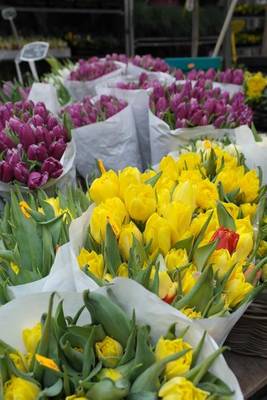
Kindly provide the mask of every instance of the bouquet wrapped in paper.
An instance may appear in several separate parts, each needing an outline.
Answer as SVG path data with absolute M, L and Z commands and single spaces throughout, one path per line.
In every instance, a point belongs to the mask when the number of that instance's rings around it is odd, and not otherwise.
M 11 201 L 6 203 L 0 225 L 1 229 L 0 238 L 0 302 L 3 303 L 11 298 L 27 294 L 56 289 L 69 290 L 73 289 L 71 274 L 68 265 L 68 246 L 64 245 L 69 239 L 68 230 L 71 220 L 81 215 L 88 207 L 89 201 L 85 194 L 79 189 L 70 188 L 64 196 L 60 191 L 56 197 L 49 197 L 42 191 L 38 191 L 35 197 L 31 195 L 23 195 L 18 191 L 11 192 Z
M 77 290 L 82 290 L 87 287 L 95 288 L 106 284 L 117 276 L 129 278 L 135 280 L 190 318 L 196 319 L 206 327 L 216 340 L 223 341 L 252 298 L 264 287 L 259 281 L 264 260 L 255 265 L 255 259 L 261 230 L 263 201 L 265 188 L 261 188 L 260 179 L 255 170 L 247 170 L 242 156 L 233 145 L 225 149 L 207 140 L 198 151 L 189 151 L 181 155 L 177 160 L 170 156 L 164 157 L 159 164 L 158 171 L 148 170 L 141 174 L 136 168 L 128 167 L 117 173 L 111 170 L 104 173 L 93 182 L 89 190 L 90 197 L 96 203 L 89 207 L 87 212 L 70 225 L 70 239 L 74 280 Z
M 80 174 L 84 177 L 95 171 L 97 159 L 100 159 L 110 168 L 118 169 L 132 163 L 135 167 L 141 167 L 141 160 L 134 118 L 132 108 L 126 101 L 114 96 L 106 95 L 101 95 L 92 99 L 88 97 L 84 98 L 83 101 L 68 105 L 64 110 L 64 115 L 67 115 L 72 126 L 72 136 L 77 148 L 76 163 L 77 168 Z
M 48 110 L 44 103 L 40 102 L 33 103 L 30 99 L 14 103 L 8 102 L 0 106 L 0 148 L 1 152 L 0 171 L 0 192 L 9 192 L 11 184 L 17 183 L 25 189 L 47 188 L 60 182 L 72 168 L 74 162 L 75 152 L 75 148 L 73 143 L 70 139 L 70 132 L 61 121 Z
M 225 348 L 218 348 L 207 334 L 181 319 L 170 325 L 168 312 L 160 321 L 160 335 L 158 325 L 148 317 L 147 312 L 151 304 L 144 311 L 137 306 L 136 311 L 117 304 L 122 302 L 121 290 L 119 299 L 114 300 L 114 293 L 102 293 L 85 291 L 82 302 L 80 294 L 67 293 L 59 302 L 55 294 L 24 297 L 20 302 L 14 301 L 3 307 L 0 311 L 1 344 L 0 351 L 1 396 L 5 398 L 14 398 L 18 397 L 22 400 L 34 400 L 38 398 L 83 399 L 105 400 L 134 399 L 161 400 L 190 398 L 205 400 L 212 396 L 239 400 L 243 399 L 238 383 L 221 355 Z M 117 294 L 116 283 L 113 288 Z M 53 305 L 57 303 L 55 311 Z

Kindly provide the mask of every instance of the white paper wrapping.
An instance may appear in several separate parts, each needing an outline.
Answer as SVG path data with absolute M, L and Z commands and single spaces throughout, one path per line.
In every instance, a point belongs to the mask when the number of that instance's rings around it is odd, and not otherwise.
M 60 110 L 60 106 L 58 101 L 56 88 L 51 84 L 47 83 L 43 83 L 35 82 L 32 86 L 29 94 L 28 99 L 29 100 L 33 101 L 35 103 L 39 102 L 43 102 L 48 110 L 54 114 L 56 115 L 58 114 Z
M 136 90 L 121 89 L 116 87 L 116 82 L 112 80 L 112 87 L 107 84 L 104 86 L 97 86 L 96 90 L 98 95 L 111 95 L 126 101 L 132 107 L 135 123 L 139 146 L 141 154 L 142 167 L 145 169 L 151 164 L 150 143 L 149 136 L 149 90 L 138 89 Z M 118 82 L 122 82 L 122 79 L 119 79 Z
M 147 291 L 133 281 L 122 279 L 117 279 L 111 288 L 113 295 L 118 303 L 127 313 L 130 318 L 132 315 L 132 310 L 135 309 L 138 324 L 139 323 L 146 324 L 151 326 L 151 336 L 154 343 L 159 339 L 160 335 L 165 334 L 171 323 L 176 322 L 179 330 L 184 329 L 186 326 L 191 325 L 185 337 L 185 338 L 192 346 L 196 346 L 202 336 L 203 332 L 199 327 L 194 324 L 189 322 L 181 316 L 171 307 L 158 300 L 157 297 Z M 47 311 L 49 298 L 49 293 L 40 293 L 42 294 L 26 296 L 20 299 L 16 299 L 0 308 L 0 339 L 21 351 L 25 351 L 22 339 L 22 330 L 28 327 L 34 326 L 40 319 L 41 315 Z M 234 400 L 242 400 L 243 398 L 237 379 L 227 365 L 223 357 L 221 355 L 214 363 L 210 370 L 226 383 L 235 393 L 233 397 Z M 60 297 L 55 296 L 55 308 L 62 297 L 64 300 L 63 306 L 66 314 L 73 316 L 82 305 L 82 298 L 81 294 L 75 293 L 60 293 Z M 207 335 L 200 358 L 201 359 L 205 358 L 218 349 L 215 342 Z M 90 322 L 88 314 L 86 310 L 82 315 L 79 321 L 81 324 Z M 105 288 L 101 288 L 96 290 L 105 295 Z M 144 297 L 143 292 L 147 292 L 146 302 L 143 302 Z
M 77 261 L 77 257 L 86 240 L 88 233 L 89 223 L 95 205 L 91 205 L 86 212 L 83 213 L 82 216 L 72 221 L 69 232 L 70 242 L 70 261 L 74 284 L 77 291 L 80 292 L 88 288 L 92 290 L 96 289 L 98 286 L 96 282 L 81 270 Z M 243 314 L 249 305 L 245 304 L 236 311 L 228 316 L 222 317 L 215 317 L 207 319 L 202 319 L 196 320 L 199 325 L 208 332 L 219 345 L 222 345 L 233 327 Z M 127 285 L 132 285 L 128 282 L 134 282 L 133 291 L 134 293 L 140 285 L 139 294 L 141 297 L 140 302 L 146 305 L 147 298 L 156 297 L 158 302 L 164 304 L 159 298 L 146 290 L 142 286 L 135 282 L 128 279 L 123 279 L 121 280 L 127 282 Z M 187 321 L 192 321 L 180 312 L 172 307 L 168 306 L 172 309 L 175 315 L 179 315 Z
M 80 174 L 85 177 L 93 173 L 96 169 L 96 160 L 101 159 L 104 163 L 106 169 L 112 169 L 116 170 L 121 169 L 129 165 L 141 168 L 141 160 L 134 118 L 132 109 L 129 105 L 118 113 L 104 121 L 95 123 L 78 128 L 72 130 L 72 136 L 75 141 L 77 149 L 76 166 Z
M 50 271 L 49 275 L 37 281 L 25 284 L 14 286 L 8 286 L 8 293 L 11 298 L 15 298 L 23 296 L 30 294 L 37 293 L 48 292 L 57 290 L 60 291 L 70 291 L 74 290 L 74 283 L 73 283 L 71 270 L 69 262 L 70 254 L 69 247 L 69 243 L 67 243 L 58 249 L 53 265 Z
M 94 80 L 88 81 L 80 81 L 70 80 L 67 78 L 64 79 L 64 84 L 67 89 L 72 97 L 76 101 L 81 101 L 86 96 L 96 96 L 96 86 L 108 80 L 122 75 L 125 70 L 126 66 L 125 64 L 119 62 L 115 62 L 118 68 L 115 70 L 109 73 Z

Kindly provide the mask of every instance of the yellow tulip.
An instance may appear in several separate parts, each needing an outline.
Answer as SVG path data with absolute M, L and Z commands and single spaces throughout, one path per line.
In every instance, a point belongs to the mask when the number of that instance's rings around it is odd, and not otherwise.
M 237 189 L 240 187 L 239 184 L 240 180 L 244 175 L 244 169 L 243 165 L 235 168 L 225 168 L 217 175 L 216 182 L 214 183 L 218 184 L 220 182 L 222 183 L 223 187 L 225 193 L 228 193 Z
M 180 310 L 181 312 L 189 318 L 192 319 L 200 319 L 202 317 L 201 312 L 195 311 L 194 309 L 190 308 L 184 308 Z
M 184 294 L 184 295 L 188 294 L 195 285 L 197 281 L 199 274 L 199 273 L 194 265 L 192 264 L 191 266 L 187 268 L 182 278 L 182 290 Z
M 13 362 L 17 369 L 22 370 L 20 371 L 26 372 L 26 366 L 25 364 L 23 355 L 22 355 L 18 353 L 9 353 L 9 357 Z
M 108 336 L 106 336 L 103 341 L 97 342 L 96 341 L 95 347 L 97 356 L 104 366 L 108 368 L 113 368 L 117 366 L 123 353 L 123 349 L 120 343 L 112 338 Z
M 201 229 L 209 217 L 212 211 L 213 210 L 209 210 L 204 213 L 201 213 L 196 216 L 192 221 L 190 225 L 189 230 L 193 236 L 194 236 L 198 235 Z M 218 227 L 218 222 L 217 217 L 215 213 L 213 213 L 213 215 L 207 227 L 206 234 L 210 236 L 211 238 L 211 233 L 215 231 Z
M 237 218 L 239 214 L 239 207 L 233 203 L 227 203 L 223 202 L 222 204 L 223 204 L 225 208 L 234 219 L 238 219 Z
M 135 184 L 133 185 L 139 184 L 142 182 L 141 175 L 141 173 L 137 168 L 133 167 L 127 167 L 118 173 L 119 178 L 120 196 L 122 200 L 125 200 L 125 195 L 130 185 Z
M 155 176 L 157 174 L 156 171 L 152 170 L 147 170 L 141 174 L 141 182 L 144 183 L 148 180 Z
M 98 254 L 94 251 L 89 251 L 83 248 L 82 248 L 78 257 L 77 258 L 80 267 L 82 268 L 86 266 L 90 272 L 96 276 L 97 278 L 101 279 L 103 278 L 104 268 L 104 259 L 102 254 Z
M 177 293 L 177 289 L 178 285 L 177 282 L 173 282 L 170 277 L 167 271 L 159 271 L 159 292 L 158 294 L 160 298 L 169 304 L 171 304 L 175 297 Z M 154 276 L 154 270 L 152 270 L 151 277 L 152 279 Z
M 115 382 L 123 377 L 121 373 L 117 370 L 112 368 L 103 368 L 97 376 L 98 379 L 101 380 L 106 378 L 110 379 Z
M 192 210 L 191 206 L 180 202 L 171 202 L 164 211 L 163 216 L 168 222 L 171 228 L 172 236 L 172 245 L 175 245 L 176 242 L 182 239 L 182 237 L 189 228 L 192 216 Z
M 228 250 L 226 249 L 220 249 L 214 251 L 209 260 L 209 263 L 212 264 L 212 265 L 214 272 L 218 271 L 218 275 L 220 279 L 226 274 L 234 263 L 231 258 L 231 256 Z
M 98 204 L 106 200 L 106 199 L 119 196 L 119 179 L 117 175 L 113 170 L 109 170 L 101 175 L 100 177 L 94 180 L 89 190 L 89 194 L 91 199 L 97 204 Z
M 244 217 L 248 216 L 252 219 L 256 213 L 257 209 L 257 204 L 245 203 L 243 205 L 242 203 L 240 207 Z
M 163 175 L 168 176 L 171 180 L 176 181 L 178 178 L 178 173 L 177 164 L 173 157 L 168 155 L 161 159 L 159 166 L 159 170 L 163 172 Z
M 124 195 L 125 199 L 125 204 L 129 214 L 131 218 L 135 220 L 144 222 L 155 212 L 156 208 L 156 198 L 155 193 L 153 189 L 150 185 L 142 184 L 136 185 L 130 185 Z
M 182 170 L 179 176 L 179 182 L 182 182 L 189 181 L 193 184 L 196 184 L 203 179 L 201 172 L 200 173 L 199 169 L 192 169 L 188 170 Z
M 171 228 L 169 224 L 165 219 L 161 217 L 156 213 L 153 213 L 147 221 L 144 233 L 144 239 L 146 244 L 151 243 L 150 248 L 150 252 L 154 254 L 158 251 L 161 251 L 165 256 L 171 248 Z
M 235 252 L 233 253 L 232 258 L 234 262 L 238 262 L 244 260 L 248 257 L 251 252 L 253 248 L 253 237 L 251 233 L 244 233 L 240 235 Z
M 142 243 L 143 239 L 142 234 L 136 225 L 131 221 L 129 222 L 131 223 L 122 226 L 119 239 L 119 248 L 122 255 L 125 260 L 129 259 L 130 250 L 132 246 L 133 242 L 133 237 L 135 237 L 138 241 Z
M 196 200 L 197 206 L 203 209 L 207 209 L 214 208 L 219 198 L 217 188 L 215 184 L 209 181 L 209 179 L 207 179 L 200 181 L 197 185 L 197 195 Z
M 259 178 L 255 170 L 250 170 L 241 178 L 239 183 L 240 193 L 240 198 L 243 200 L 241 201 L 247 203 L 252 203 L 257 197 L 259 192 L 260 184 Z
M 155 352 L 155 356 L 157 361 L 161 360 L 168 356 L 188 349 L 190 350 L 192 349 L 191 345 L 186 342 L 184 342 L 182 338 L 178 338 L 173 340 L 165 339 L 161 336 L 156 345 Z M 192 351 L 188 351 L 185 355 L 177 360 L 168 363 L 165 368 L 164 375 L 167 380 L 185 374 L 190 368 L 192 360 Z
M 166 207 L 170 204 L 171 200 L 171 193 L 169 189 L 164 188 L 162 189 L 161 189 L 156 192 L 157 194 L 157 210 L 158 214 L 162 216 L 164 214 Z
M 238 305 L 249 292 L 253 289 L 253 285 L 245 281 L 245 278 L 242 267 L 242 264 L 238 264 L 235 268 L 226 284 L 224 291 L 225 297 L 225 302 L 227 306 L 232 308 Z
M 253 227 L 250 220 L 249 216 L 246 217 L 241 219 L 237 219 L 235 222 L 236 226 L 236 232 L 240 235 L 244 233 L 248 233 L 252 235 L 253 235 Z
M 263 240 L 261 240 L 260 243 L 258 250 L 258 253 L 260 257 L 265 257 L 267 254 L 267 241 Z
M 106 200 L 94 208 L 90 221 L 90 227 L 91 233 L 94 239 L 97 243 L 101 243 L 105 238 L 106 230 L 106 226 L 108 222 L 111 224 L 113 230 L 118 238 L 121 228 L 122 224 L 128 222 L 128 214 L 125 206 L 119 197 L 115 197 Z
M 165 262 L 168 270 L 171 271 L 182 266 L 187 264 L 188 262 L 188 258 L 187 253 L 185 249 L 171 249 L 167 254 L 165 258 Z
M 26 349 L 29 353 L 34 353 L 40 341 L 42 332 L 41 323 L 39 322 L 33 327 L 24 329 L 22 333 L 24 345 L 25 345 Z
M 128 265 L 125 263 L 121 263 L 123 264 L 120 264 L 119 268 L 118 266 L 117 274 L 119 277 L 123 277 L 127 278 L 128 276 Z
M 190 206 L 192 212 L 195 210 L 196 206 L 196 190 L 195 188 L 190 181 L 185 181 L 185 182 L 178 184 L 175 189 L 172 196 L 172 200 L 176 202 L 184 203 L 186 205 Z
M 31 216 L 29 212 L 27 211 L 31 210 L 31 209 L 27 202 L 23 200 L 19 202 L 19 204 L 21 211 L 23 214 L 25 218 L 29 219 Z
M 266 79 L 261 72 L 257 72 L 256 74 L 252 74 L 248 75 L 247 76 L 245 81 L 247 89 L 247 93 L 248 97 L 253 98 L 257 98 L 261 97 L 263 91 L 267 85 L 267 81 Z
M 163 400 L 205 400 L 209 397 L 209 393 L 198 388 L 194 386 L 192 382 L 183 377 L 176 377 L 163 384 L 159 391 L 159 397 Z
M 35 384 L 19 377 L 12 376 L 11 379 L 6 382 L 4 388 L 4 399 L 7 400 L 17 400 L 15 399 L 24 400 L 36 400 L 40 392 L 40 388 Z
M 193 152 L 187 152 L 189 153 L 181 154 L 179 157 L 179 158 L 177 162 L 177 167 L 180 173 L 183 170 L 196 170 L 201 163 L 201 158 L 200 154 Z

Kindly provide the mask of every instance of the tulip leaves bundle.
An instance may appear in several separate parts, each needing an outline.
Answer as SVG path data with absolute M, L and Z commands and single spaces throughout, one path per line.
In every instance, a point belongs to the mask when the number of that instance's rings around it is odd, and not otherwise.
M 136 281 L 191 318 L 205 318 L 228 315 L 253 298 L 265 286 L 259 282 L 265 259 L 257 261 L 257 250 L 262 238 L 262 226 L 265 187 L 260 188 L 260 180 L 255 171 L 246 169 L 242 155 L 235 149 L 235 156 L 216 143 L 205 141 L 206 149 L 184 153 L 176 162 L 170 155 L 163 158 L 160 164 L 158 173 L 152 170 L 141 173 L 135 168 L 129 167 L 117 174 L 113 171 L 105 172 L 93 182 L 89 190 L 90 196 L 96 203 L 90 219 L 88 238 L 77 259 L 81 269 L 100 285 L 105 284 L 117 276 L 130 278 Z
M 63 309 L 63 301 L 59 302 L 54 316 L 52 316 L 54 293 L 50 298 L 48 313 L 41 318 L 41 322 L 34 327 L 23 330 L 23 339 L 28 353 L 24 355 L 4 342 L 0 342 L 0 399 L 15 397 L 20 393 L 20 400 L 30 400 L 48 398 L 66 399 L 117 400 L 147 400 L 168 399 L 170 395 L 178 399 L 183 399 L 185 395 L 202 400 L 209 398 L 230 398 L 233 394 L 226 384 L 208 370 L 225 348 L 220 348 L 201 361 L 199 360 L 205 340 L 205 333 L 195 349 L 186 341 L 185 336 L 188 329 L 176 333 L 176 325 L 171 326 L 165 336 L 160 337 L 154 347 L 151 340 L 149 326 L 140 326 L 136 322 L 134 313 L 131 321 L 121 308 L 109 298 L 97 293 L 86 291 L 84 295 L 84 305 L 74 317 L 65 316 Z M 82 326 L 78 324 L 80 315 L 89 311 L 93 322 Z
M 0 222 L 0 248 L 1 266 L 0 273 L 2 285 L 17 285 L 35 281 L 48 275 L 53 264 L 57 248 L 68 241 L 68 227 L 72 219 L 78 217 L 88 207 L 89 202 L 85 194 L 79 189 L 70 188 L 65 196 L 60 192 L 56 198 L 49 198 L 42 190 L 38 191 L 36 197 L 30 195 L 22 195 L 19 190 L 11 192 L 11 202 L 5 204 L 4 214 Z

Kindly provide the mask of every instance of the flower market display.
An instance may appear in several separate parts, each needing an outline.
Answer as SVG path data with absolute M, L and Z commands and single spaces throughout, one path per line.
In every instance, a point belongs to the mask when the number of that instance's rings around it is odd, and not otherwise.
M 124 399 L 198 399 L 219 398 L 240 399 L 238 386 L 228 387 L 235 381 L 220 356 L 226 348 L 216 348 L 203 333 L 199 340 L 192 326 L 184 329 L 183 322 L 169 327 L 164 334 L 156 338 L 152 331 L 154 342 L 151 337 L 150 326 L 137 323 L 135 315 L 130 316 L 108 297 L 98 293 L 86 291 L 83 296 L 84 306 L 76 306 L 76 314 L 71 317 L 65 314 L 63 300 L 59 302 L 53 315 L 53 303 L 55 295 L 51 294 L 47 313 L 36 321 L 34 326 L 25 327 L 21 333 L 25 348 L 23 352 L 2 341 L 0 350 L 2 383 L 0 395 L 5 399 L 18 398 L 32 400 L 37 398 L 80 399 L 109 400 Z M 232 378 L 229 383 L 224 381 L 223 372 Z M 212 372 L 216 364 L 218 373 Z M 208 352 L 203 354 L 204 347 L 206 350 L 209 344 Z M 86 323 L 80 323 L 80 315 Z M 88 324 L 90 316 L 93 320 Z
M 56 254 L 60 246 L 68 242 L 69 238 L 68 228 L 71 220 L 80 216 L 88 207 L 89 201 L 85 194 L 79 189 L 70 188 L 65 195 L 59 192 L 56 197 L 49 197 L 41 190 L 37 192 L 36 196 L 31 195 L 27 196 L 23 195 L 20 191 L 11 193 L 11 202 L 6 204 L 3 212 L 3 216 L 0 222 L 0 236 L 1 244 L 0 255 L 1 259 L 0 264 L 0 303 L 4 303 L 8 299 L 7 287 L 21 285 L 37 281 L 49 275 L 55 260 Z
M 215 142 L 205 141 L 197 144 L 197 150 L 185 151 L 176 160 L 170 156 L 163 157 L 159 165 L 159 172 L 150 169 L 142 173 L 135 168 L 128 167 L 117 173 L 111 170 L 103 173 L 100 177 L 93 181 L 89 191 L 90 197 L 96 204 L 90 207 L 85 218 L 81 218 L 74 222 L 70 230 L 71 243 L 78 240 L 77 231 L 88 229 L 83 242 L 74 248 L 76 252 L 80 247 L 73 269 L 81 268 L 89 279 L 83 284 L 95 286 L 92 280 L 100 287 L 108 283 L 117 276 L 133 279 L 190 318 L 202 320 L 217 317 L 226 317 L 237 311 L 241 306 L 250 302 L 263 288 L 260 278 L 266 259 L 258 261 L 256 255 L 261 235 L 262 213 L 265 189 L 261 187 L 259 178 L 255 170 L 247 170 L 242 156 L 234 146 L 223 147 Z M 257 236 L 255 232 L 254 221 L 257 221 Z
M 44 103 L 34 103 L 26 100 L 14 103 L 8 102 L 0 106 L 0 149 L 2 153 L 2 159 L 0 163 L 0 181 L 6 183 L 16 182 L 31 189 L 35 189 L 45 185 L 51 179 L 59 178 L 63 172 L 63 167 L 61 159 L 66 149 L 69 138 L 69 133 L 62 123 L 46 109 Z
M 222 345 L 239 319 L 244 320 L 251 304 L 266 288 L 267 243 L 266 188 L 267 179 L 266 136 L 257 133 L 260 111 L 264 111 L 267 82 L 265 75 L 234 68 L 218 71 L 213 69 L 185 72 L 173 69 L 162 59 L 148 55 L 112 54 L 81 59 L 77 62 L 48 59 L 52 71 L 36 81 L 27 78 L 24 84 L 13 81 L 1 82 L 0 94 L 0 399 L 39 400 L 43 399 L 134 400 L 239 400 L 243 398 L 238 383 L 221 355 L 225 349 Z M 241 332 L 240 342 L 245 340 Z

